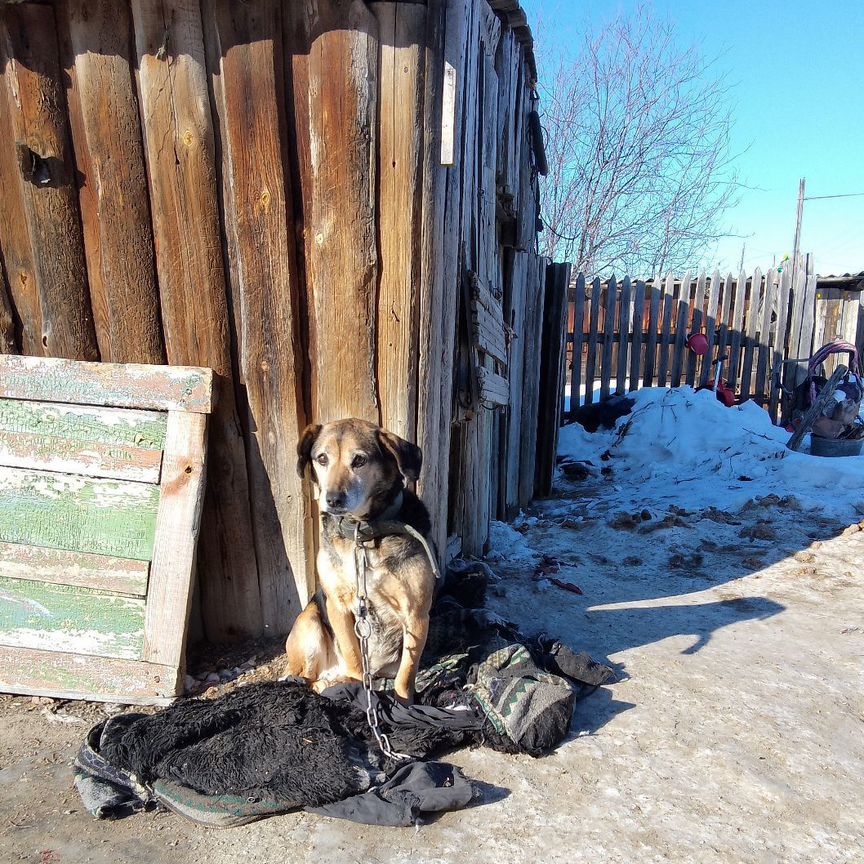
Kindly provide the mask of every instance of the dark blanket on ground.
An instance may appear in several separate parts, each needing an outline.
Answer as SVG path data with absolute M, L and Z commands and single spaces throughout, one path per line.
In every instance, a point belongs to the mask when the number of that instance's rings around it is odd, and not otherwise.
M 114 717 L 92 729 L 76 760 L 76 785 L 86 807 L 99 818 L 112 817 L 148 807 L 164 806 L 203 824 L 227 826 L 302 807 L 331 816 L 380 825 L 410 825 L 423 814 L 462 807 L 470 801 L 472 786 L 456 767 L 424 759 L 465 744 L 480 744 L 504 751 L 539 755 L 560 743 L 568 732 L 574 700 L 610 678 L 611 670 L 551 639 L 525 640 L 513 626 L 480 608 L 467 608 L 446 590 L 436 605 L 418 684 L 416 705 L 404 706 L 385 690 L 374 693 L 381 725 L 394 751 L 412 757 L 412 762 L 389 760 L 380 754 L 366 720 L 366 694 L 359 684 L 337 685 L 319 696 L 298 680 L 251 685 L 211 700 L 183 700 L 154 715 L 128 714 Z M 482 602 L 486 579 L 481 569 L 456 574 L 462 601 Z

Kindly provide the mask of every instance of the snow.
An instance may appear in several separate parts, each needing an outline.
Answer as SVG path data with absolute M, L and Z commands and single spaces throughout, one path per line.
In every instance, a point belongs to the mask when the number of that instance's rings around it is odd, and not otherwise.
M 736 508 L 755 496 L 794 494 L 804 506 L 819 506 L 837 517 L 852 517 L 864 503 L 864 457 L 824 458 L 786 449 L 789 432 L 773 425 L 767 413 L 752 401 L 729 409 L 720 403 L 711 392 L 685 388 L 646 388 L 630 394 L 636 402 L 630 415 L 618 419 L 615 429 L 588 433 L 576 422 L 560 429 L 559 456 L 588 461 L 598 469 L 606 465 L 612 468 L 612 496 L 617 495 L 622 506 L 650 508 L 686 499 L 686 506 Z

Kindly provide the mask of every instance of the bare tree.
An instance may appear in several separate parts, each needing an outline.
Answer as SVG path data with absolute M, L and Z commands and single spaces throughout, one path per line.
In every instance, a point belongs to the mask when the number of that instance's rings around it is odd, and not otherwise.
M 682 48 L 671 25 L 655 18 L 644 6 L 631 15 L 617 17 L 596 34 L 587 34 L 579 51 L 554 63 L 542 63 L 550 83 L 541 90 L 549 174 L 543 186 L 544 252 L 590 273 L 622 272 L 646 276 L 699 264 L 715 240 L 730 233 L 721 227 L 724 213 L 736 200 L 737 178 L 730 153 L 731 112 L 726 82 L 715 76 L 695 48 Z

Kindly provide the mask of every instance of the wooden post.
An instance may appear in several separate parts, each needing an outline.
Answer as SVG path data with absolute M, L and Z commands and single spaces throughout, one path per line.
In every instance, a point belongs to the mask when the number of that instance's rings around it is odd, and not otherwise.
M 572 363 L 569 410 L 567 415 L 572 416 L 579 406 L 580 392 L 584 379 L 582 365 L 583 361 L 582 352 L 584 341 L 584 324 L 586 289 L 584 274 L 580 272 L 576 280 L 575 287 L 574 321 L 572 337 L 571 359 Z
M 612 376 L 612 359 L 615 328 L 616 307 L 618 298 L 618 286 L 614 275 L 608 280 L 604 314 L 603 345 L 601 375 L 601 386 L 600 401 L 606 399 L 610 393 L 610 384 Z
M 377 142 L 375 133 L 379 43 L 377 22 L 363 0 L 312 0 L 305 4 L 287 4 L 292 15 L 303 15 L 312 26 L 304 72 L 307 91 L 302 100 L 297 99 L 297 86 L 305 82 L 295 81 L 295 121 L 298 138 L 308 140 L 308 164 L 301 158 L 301 187 L 306 237 L 306 279 L 309 308 L 312 416 L 318 423 L 353 416 L 376 422 L 380 421 L 376 365 L 378 254 L 376 231 Z
M 284 634 L 314 591 L 314 569 L 311 555 L 313 526 L 307 495 L 295 471 L 296 447 L 305 424 L 302 383 L 303 359 L 300 344 L 299 296 L 302 288 L 295 248 L 291 179 L 284 161 L 283 138 L 285 133 L 283 55 L 281 4 L 273 0 L 238 5 L 226 0 L 207 0 L 204 8 L 214 99 L 219 117 L 224 224 L 228 247 L 239 382 L 242 386 L 247 466 L 264 629 L 270 635 Z
M 566 354 L 566 315 L 570 268 L 570 264 L 549 264 L 546 268 L 546 279 L 541 350 L 542 354 L 538 411 L 537 457 L 535 471 L 535 496 L 548 496 L 551 491 L 556 461 L 558 431 L 561 424 L 561 397 L 564 381 L 564 358 Z
M 0 353 L 7 354 L 15 354 L 20 353 L 15 336 L 15 324 L 4 267 L 0 267 Z
M 596 366 L 599 320 L 599 312 L 601 305 L 602 282 L 596 275 L 591 284 L 589 320 L 588 347 L 586 361 L 585 390 L 584 403 L 588 405 L 592 404 L 596 371 Z M 577 408 L 578 404 L 579 394 L 577 394 Z
M 659 347 L 659 357 L 657 379 L 657 386 L 666 387 L 672 350 L 671 322 L 680 290 L 680 285 L 676 282 L 673 274 L 668 273 L 663 286 L 663 301 L 662 324 Z
M 760 292 L 761 294 L 762 277 L 761 270 L 757 267 L 752 278 L 748 299 L 745 328 L 746 332 L 740 383 L 742 401 L 749 399 L 753 386 L 753 355 L 756 348 L 756 338 Z
M 632 322 L 632 340 L 628 391 L 638 390 L 640 386 L 642 367 L 642 349 L 644 325 L 644 313 L 646 290 L 646 283 L 640 279 L 636 283 L 634 295 Z
M 209 471 L 198 559 L 205 634 L 212 640 L 260 635 L 263 627 L 244 448 L 235 402 L 219 218 L 213 131 L 205 65 L 201 15 L 197 0 L 132 0 L 138 67 L 138 81 L 152 202 L 152 216 L 167 354 L 169 363 L 210 367 L 218 374 L 220 395 L 210 426 Z
M 687 328 L 687 335 L 703 331 L 704 305 L 706 285 L 706 274 L 704 270 L 699 273 L 696 281 L 693 299 L 692 320 Z M 686 384 L 695 387 L 698 383 L 697 367 L 699 358 L 694 352 L 688 350 L 686 368 Z M 705 356 L 710 359 L 710 353 Z
M 761 404 L 767 407 L 766 374 L 768 372 L 768 385 L 770 390 L 770 370 L 769 366 L 770 346 L 770 336 L 772 312 L 776 302 L 777 292 L 776 271 L 772 269 L 767 272 L 765 279 L 765 287 L 762 297 L 762 315 L 760 325 L 759 350 L 756 367 L 756 378 L 755 393 Z
M 77 171 L 81 174 L 79 193 L 91 301 L 101 360 L 122 363 L 164 363 L 165 355 L 160 319 L 146 172 L 130 48 L 131 24 L 128 6 L 105 0 L 63 0 L 60 19 L 64 60 L 69 83 L 67 95 Z
M 769 392 L 770 396 L 769 411 L 773 422 L 777 423 L 781 392 L 781 387 L 784 380 L 784 366 L 783 361 L 788 357 L 787 342 L 787 328 L 790 299 L 790 288 L 792 280 L 791 269 L 785 267 L 780 275 L 777 322 L 769 382 Z
M 619 328 L 619 338 L 618 345 L 616 394 L 623 394 L 627 391 L 628 352 L 630 347 L 631 327 L 633 322 L 631 301 L 632 287 L 630 277 L 626 275 L 622 284 L 620 305 L 618 314 Z
M 420 259 L 424 115 L 426 5 L 376 2 L 370 5 L 378 23 L 379 40 L 378 159 L 377 221 L 380 250 L 377 319 L 378 323 L 376 356 L 381 425 L 408 440 L 416 440 L 418 349 Z
M 0 42 L 4 42 L 14 64 L 7 63 L 5 76 L 14 137 L 20 168 L 20 186 L 29 234 L 41 314 L 41 342 L 45 355 L 95 361 L 98 353 L 86 278 L 86 270 L 75 182 L 75 170 L 68 138 L 66 108 L 59 65 L 54 12 L 51 7 L 25 4 L 4 7 L 0 21 Z
M 688 331 L 688 325 L 690 317 L 690 305 L 692 280 L 689 270 L 681 280 L 678 293 L 677 300 L 674 348 L 671 365 L 671 387 L 679 387 L 681 383 L 685 348 Z
M 10 79 L 13 75 L 4 40 L 0 38 L 0 141 L 5 143 L 0 149 L 0 256 L 6 276 L 10 303 L 20 323 L 20 342 L 23 353 L 35 356 L 43 355 L 41 316 L 33 255 L 25 214 L 20 168 L 15 148 L 4 142 L 14 142 Z
M 728 371 L 727 380 L 730 387 L 735 391 L 740 371 L 740 361 L 743 338 L 744 309 L 747 297 L 747 278 L 745 272 L 741 270 L 735 283 L 733 303 L 734 305 L 730 356 L 730 360 L 727 367 Z
M 440 150 L 443 146 L 441 120 L 443 108 L 438 96 L 443 87 L 447 16 L 445 0 L 433 0 L 427 6 L 422 59 L 424 77 L 421 205 L 420 210 L 420 268 L 418 292 L 419 318 L 418 334 L 416 443 L 422 448 L 424 458 L 417 490 L 430 512 L 433 538 L 442 564 L 447 537 L 447 505 L 449 477 L 450 417 L 452 394 L 448 385 L 445 397 L 443 376 L 448 340 L 451 347 L 448 368 L 452 362 L 452 342 L 455 332 L 452 314 L 448 321 L 444 313 L 456 292 L 446 290 L 445 274 L 448 264 L 445 248 L 446 224 L 452 224 L 452 212 L 448 210 L 448 172 L 440 163 Z M 451 66 L 453 73 L 453 96 L 455 106 L 455 67 Z

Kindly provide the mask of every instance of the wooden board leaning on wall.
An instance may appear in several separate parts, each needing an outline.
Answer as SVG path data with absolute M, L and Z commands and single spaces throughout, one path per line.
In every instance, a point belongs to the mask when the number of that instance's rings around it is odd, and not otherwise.
M 181 693 L 195 549 L 203 500 L 206 422 L 213 407 L 213 374 L 209 369 L 92 363 L 33 357 L 0 356 L 0 692 L 162 705 Z

